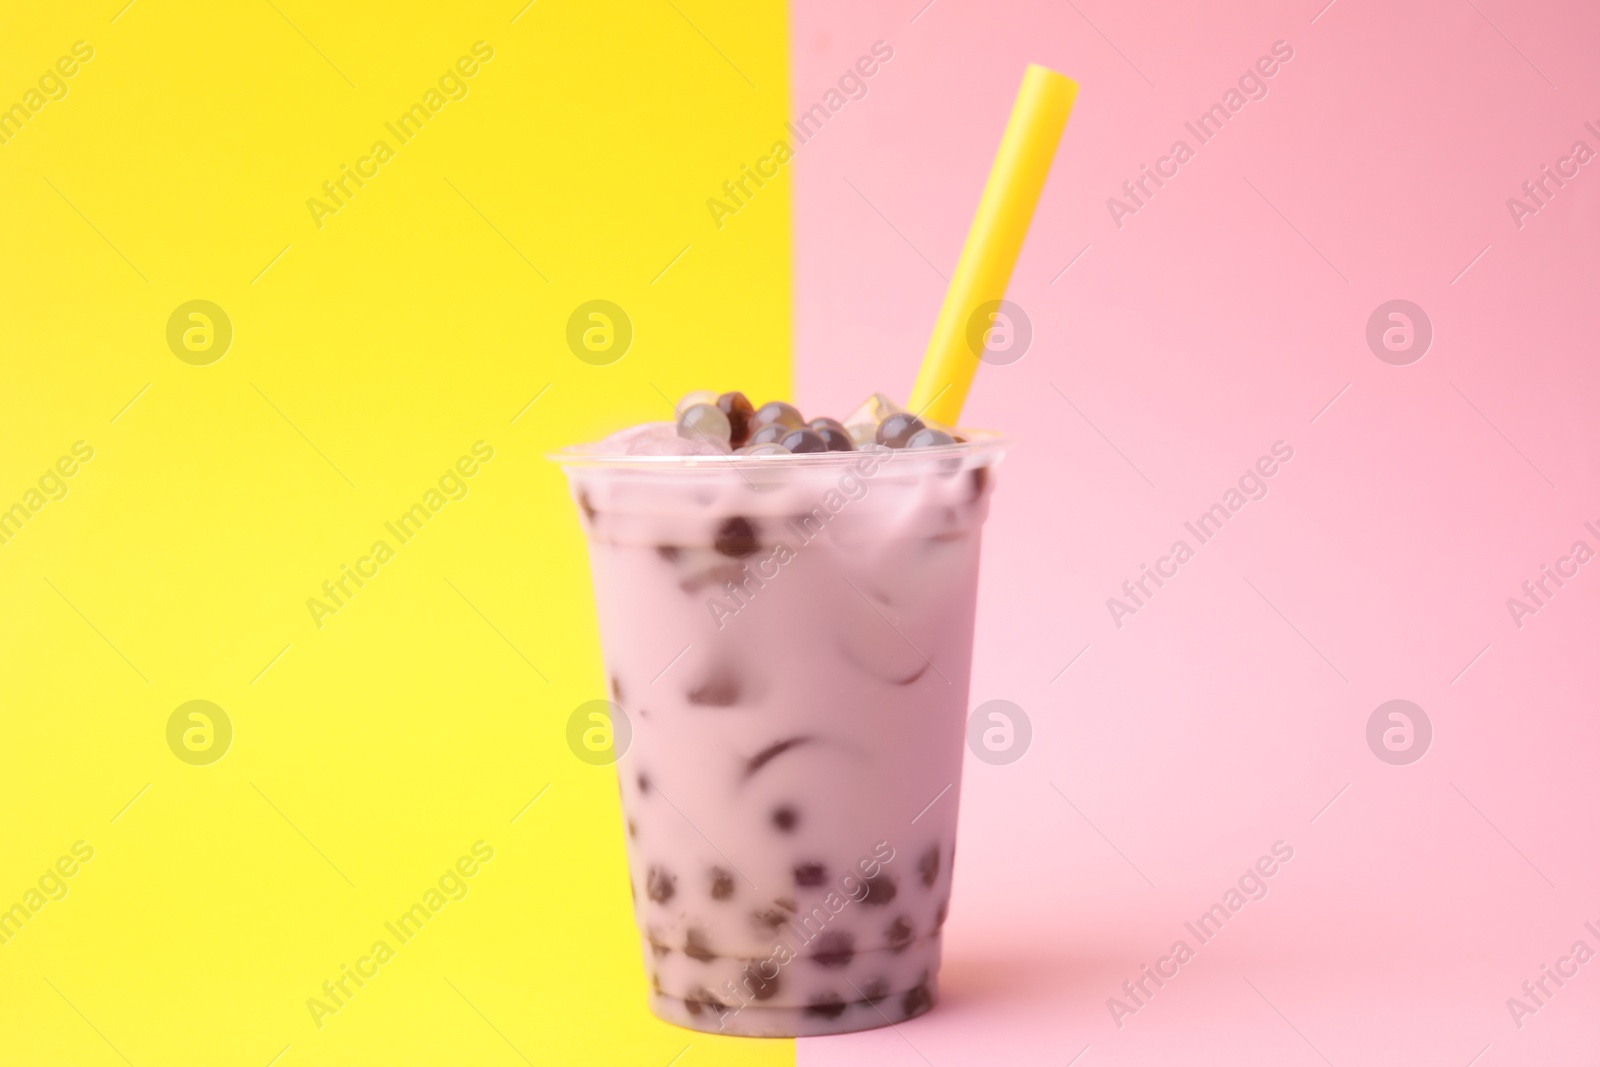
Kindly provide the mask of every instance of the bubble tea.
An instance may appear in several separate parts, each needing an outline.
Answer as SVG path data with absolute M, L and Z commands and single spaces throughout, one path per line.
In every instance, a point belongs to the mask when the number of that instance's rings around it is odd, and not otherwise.
M 802 1036 L 868 1029 L 918 1016 L 935 1005 L 942 926 L 949 912 L 981 529 L 1003 441 L 927 425 L 878 396 L 844 419 L 811 419 L 783 402 L 755 407 L 738 393 L 686 397 L 677 423 L 646 424 L 560 454 L 587 536 L 602 646 L 612 697 L 628 716 L 632 740 L 617 764 L 634 907 L 654 1014 L 698 1030 L 757 1036 Z

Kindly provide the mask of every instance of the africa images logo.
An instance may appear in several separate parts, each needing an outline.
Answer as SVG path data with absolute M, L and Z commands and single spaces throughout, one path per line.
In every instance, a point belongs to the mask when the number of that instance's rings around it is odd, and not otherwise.
M 496 855 L 493 846 L 484 840 L 478 840 L 471 845 L 471 855 L 462 855 L 396 919 L 382 924 L 392 939 L 381 937 L 374 941 L 368 953 L 356 958 L 353 965 L 341 963 L 337 975 L 322 984 L 320 994 L 307 998 L 306 1006 L 317 1029 L 323 1029 L 327 1019 L 346 1007 L 359 991 L 380 974 L 383 966 L 395 958 L 398 948 L 409 944 L 449 903 L 463 901 L 470 891 L 470 880 Z
M 1195 958 L 1198 949 L 1216 938 L 1227 923 L 1244 910 L 1249 903 L 1264 900 L 1270 892 L 1269 880 L 1294 858 L 1295 850 L 1287 841 L 1279 840 L 1273 843 L 1269 855 L 1262 855 L 1223 893 L 1221 898 L 1192 921 L 1186 921 L 1183 926 L 1196 943 L 1192 947 L 1184 937 L 1175 940 L 1167 953 L 1150 964 L 1142 964 L 1139 976 L 1122 982 L 1122 997 L 1107 997 L 1106 1006 L 1118 1029 L 1125 1027 L 1127 1018 L 1136 1015 L 1146 1008 L 1159 990 L 1181 973 L 1181 969 Z
M 1166 183 L 1179 175 L 1182 166 L 1194 158 L 1198 149 L 1217 137 L 1231 119 L 1242 111 L 1248 102 L 1264 100 L 1269 92 L 1268 81 L 1295 57 L 1294 49 L 1286 40 L 1277 40 L 1271 47 L 1271 54 L 1259 57 L 1222 95 L 1221 100 L 1204 111 L 1192 122 L 1186 121 L 1183 126 L 1196 141 L 1192 147 L 1186 139 L 1179 138 L 1172 145 L 1168 154 L 1158 158 L 1153 166 L 1141 164 L 1139 177 L 1122 182 L 1122 191 L 1127 200 L 1113 196 L 1107 198 L 1106 204 L 1111 220 L 1119 231 L 1124 227 L 1126 217 L 1137 214 Z
M 471 445 L 471 455 L 462 455 L 439 477 L 436 488 L 430 486 L 421 497 L 393 521 L 384 523 L 384 528 L 394 537 L 395 545 L 381 538 L 374 541 L 368 554 L 359 557 L 351 564 L 341 564 L 339 574 L 322 585 L 323 598 L 308 597 L 306 606 L 317 629 L 322 629 L 328 616 L 336 615 L 373 579 L 377 577 L 382 567 L 396 556 L 398 547 L 410 543 L 449 502 L 463 500 L 470 491 L 469 482 L 495 455 L 492 445 L 480 440 Z
M 392 122 L 385 122 L 384 127 L 400 146 L 407 144 L 450 102 L 464 100 L 470 91 L 468 83 L 495 55 L 494 47 L 481 40 L 471 45 L 471 56 L 463 55 L 437 79 L 437 87 L 429 87 L 422 96 Z M 324 228 L 326 216 L 336 215 L 371 180 L 377 177 L 382 166 L 396 157 L 397 148 L 384 139 L 378 139 L 371 146 L 369 153 L 356 159 L 354 166 L 341 164 L 339 175 L 322 184 L 322 198 L 312 197 L 305 202 L 317 230 Z
M 767 182 L 776 179 L 801 146 L 809 142 L 833 116 L 839 114 L 849 102 L 863 100 L 869 92 L 868 80 L 894 57 L 894 50 L 887 42 L 880 40 L 873 43 L 870 54 L 862 56 L 837 79 L 837 88 L 828 88 L 821 100 L 801 112 L 794 121 L 785 124 L 785 128 L 793 137 L 793 141 L 778 140 L 773 143 L 768 154 L 758 157 L 753 165 L 741 164 L 739 176 L 724 182 L 721 191 L 724 198 L 712 197 L 705 202 L 717 230 L 723 229 L 725 216 L 735 215 L 751 201 Z

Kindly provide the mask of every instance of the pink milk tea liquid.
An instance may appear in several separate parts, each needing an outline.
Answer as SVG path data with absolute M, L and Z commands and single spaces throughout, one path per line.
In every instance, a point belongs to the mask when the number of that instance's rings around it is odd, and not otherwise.
M 963 444 L 919 451 L 866 450 L 797 456 L 601 457 L 570 451 L 561 456 L 586 528 L 603 651 L 614 699 L 630 717 L 632 742 L 617 764 L 631 884 L 653 1012 L 666 1021 L 698 1030 L 756 1036 L 814 1036 L 885 1026 L 926 1013 L 936 1002 L 942 927 L 948 915 L 969 681 L 980 536 L 1002 442 L 980 437 Z

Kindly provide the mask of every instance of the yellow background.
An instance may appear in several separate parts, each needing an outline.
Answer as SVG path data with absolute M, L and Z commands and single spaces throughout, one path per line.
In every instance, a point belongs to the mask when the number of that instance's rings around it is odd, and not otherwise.
M 788 195 L 782 179 L 717 232 L 704 202 L 779 135 L 787 103 L 783 8 L 709 0 L 376 5 L 250 0 L 226 4 L 107 0 L 97 4 L 8 5 L 0 31 L 0 105 L 17 100 L 78 40 L 96 53 L 0 152 L 5 241 L 0 263 L 0 508 L 18 500 L 78 439 L 95 455 L 0 553 L 0 908 L 15 902 L 79 839 L 96 854 L 0 953 L 0 1046 L 5 1064 L 420 1064 L 792 1062 L 792 1042 L 739 1042 L 680 1031 L 650 1019 L 629 905 L 613 771 L 580 764 L 563 742 L 567 715 L 604 691 L 581 538 L 560 474 L 542 458 L 550 448 L 669 411 L 662 398 L 705 386 L 785 396 L 788 382 Z M 305 603 L 359 556 L 477 440 L 491 444 L 495 459 L 320 630 Z M 358 957 L 478 839 L 496 850 L 468 887 L 318 1030 L 305 1002 Z M 618 302 L 635 323 L 633 348 L 611 367 L 581 363 L 564 344 L 567 316 L 594 297 Z M 182 763 L 166 745 L 168 716 L 191 699 L 215 701 L 233 722 L 232 749 L 209 767 Z M 191 299 L 215 301 L 233 322 L 232 349 L 208 367 L 182 363 L 166 345 L 167 318 Z M 383 130 L 480 39 L 496 54 L 408 145 Z M 397 156 L 318 230 L 305 201 L 383 137 Z

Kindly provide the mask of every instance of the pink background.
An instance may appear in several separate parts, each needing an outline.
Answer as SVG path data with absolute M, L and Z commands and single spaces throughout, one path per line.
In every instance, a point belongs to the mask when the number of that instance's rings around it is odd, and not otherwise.
M 795 159 L 797 391 L 804 409 L 839 411 L 877 387 L 906 394 L 1026 61 L 1075 77 L 1081 93 L 1008 295 L 1031 316 L 1035 342 L 1020 363 L 982 367 L 963 421 L 1010 430 L 1023 442 L 1007 461 L 988 530 L 972 703 L 1008 698 L 1032 717 L 1033 747 L 1010 767 L 968 762 L 941 1009 L 902 1028 L 799 1042 L 800 1064 L 1588 1064 L 1596 1061 L 1600 960 L 1589 963 L 1518 1029 L 1505 1002 L 1581 937 L 1600 952 L 1600 910 L 1595 641 L 1600 563 L 1590 563 L 1519 630 L 1505 601 L 1600 523 L 1594 424 L 1599 160 L 1517 229 L 1505 200 L 1600 125 L 1599 21 L 1591 5 L 1492 1 L 1179 4 L 808 1 L 794 5 L 792 112 L 803 111 L 880 38 L 896 55 Z M 1136 1015 L 1115 1026 L 1105 1001 L 1156 958 L 1257 859 L 1282 839 L 1295 858 Z M 1105 601 L 1186 533 L 1183 529 L 1279 439 L 1295 456 L 1137 615 L 1114 625 Z M 1368 315 L 1394 297 L 1419 303 L 1435 328 L 1431 350 L 1409 367 L 1380 362 L 1364 340 Z M 1364 739 L 1372 710 L 1396 697 L 1419 703 L 1434 725 L 1432 748 L 1409 767 L 1381 763 Z M 1183 130 L 1280 39 L 1295 55 L 1208 145 Z M 1182 136 L 1197 155 L 1119 230 L 1105 201 Z

